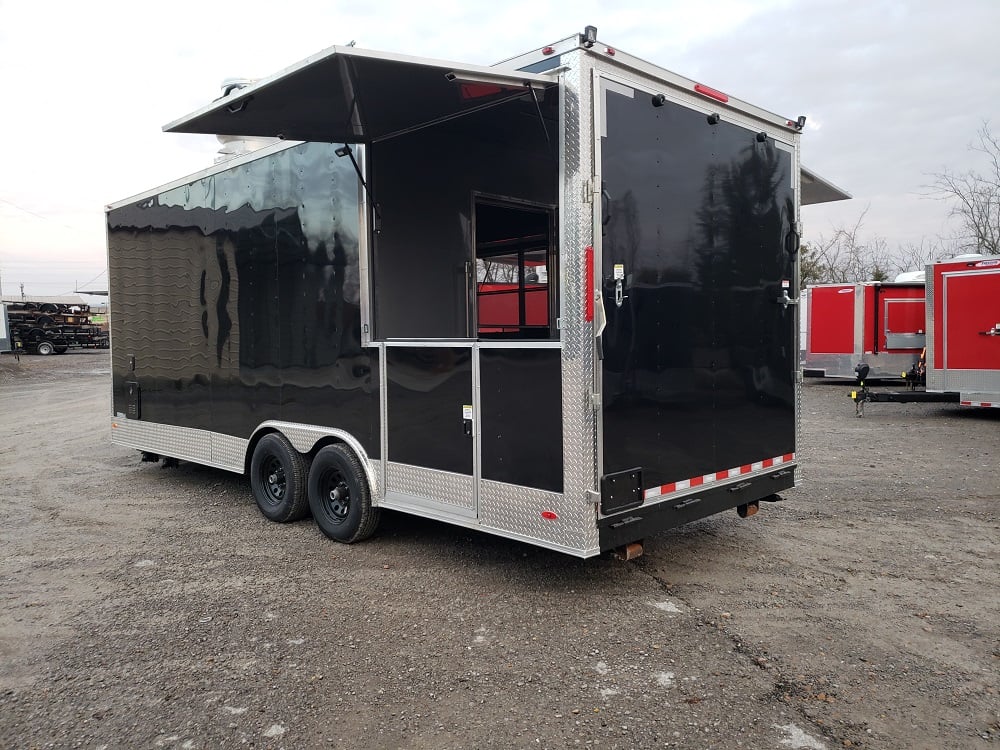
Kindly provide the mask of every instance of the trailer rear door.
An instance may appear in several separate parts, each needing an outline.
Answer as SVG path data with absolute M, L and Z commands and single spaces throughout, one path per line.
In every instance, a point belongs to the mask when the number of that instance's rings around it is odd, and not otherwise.
M 607 322 L 602 338 L 603 474 L 643 467 L 643 487 L 676 483 L 794 453 L 795 435 L 796 305 L 798 293 L 794 262 L 797 245 L 793 146 L 723 117 L 720 121 L 675 100 L 654 106 L 650 91 L 603 81 L 599 108 L 603 299 Z
M 942 274 L 941 293 L 941 331 L 937 338 L 943 370 L 980 371 L 986 378 L 992 370 L 994 381 L 1000 369 L 1000 312 L 996 304 L 997 296 L 1000 292 L 1000 269 L 988 268 L 984 270 L 964 270 Z

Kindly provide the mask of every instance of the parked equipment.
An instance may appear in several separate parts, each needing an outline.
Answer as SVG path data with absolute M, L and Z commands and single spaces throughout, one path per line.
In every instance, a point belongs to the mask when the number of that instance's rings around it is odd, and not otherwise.
M 855 379 L 858 364 L 868 365 L 870 379 L 899 379 L 900 373 L 914 366 L 925 344 L 925 287 L 923 281 L 902 283 L 886 282 L 870 282 L 847 284 L 821 284 L 808 287 L 807 344 L 803 371 L 806 376 Z
M 6 306 L 0 303 L 0 353 L 3 353 L 12 351 L 12 343 Z
M 72 348 L 107 348 L 109 344 L 109 334 L 107 329 L 92 322 L 90 306 L 86 304 L 47 301 L 30 299 L 5 302 L 13 345 L 22 352 L 41 355 L 62 354 Z
M 927 291 L 925 310 L 927 338 L 925 365 L 925 390 L 912 388 L 906 391 L 872 391 L 865 382 L 868 378 L 865 370 L 857 372 L 862 389 L 851 393 L 859 416 L 864 415 L 864 402 L 893 402 L 938 401 L 978 407 L 1000 407 L 1000 272 L 1000 257 L 974 256 L 935 263 L 926 267 Z
M 592 26 L 585 32 L 490 68 L 336 47 L 230 94 L 167 126 L 166 131 L 280 138 L 284 141 L 108 207 L 113 379 L 112 439 L 151 458 L 171 457 L 246 474 L 264 516 L 283 523 L 311 513 L 324 534 L 346 543 L 372 535 L 382 508 L 404 511 L 586 557 L 614 548 L 632 558 L 652 533 L 731 508 L 746 516 L 795 482 L 799 204 L 848 197 L 798 163 L 803 120 L 779 117 L 599 43 Z
M 928 279 L 934 278 L 928 288 L 928 298 L 934 301 L 928 306 L 927 329 L 933 340 L 928 352 L 927 381 L 928 390 L 960 393 L 960 404 L 969 406 L 1000 407 L 1000 257 L 985 257 L 942 262 L 928 268 Z

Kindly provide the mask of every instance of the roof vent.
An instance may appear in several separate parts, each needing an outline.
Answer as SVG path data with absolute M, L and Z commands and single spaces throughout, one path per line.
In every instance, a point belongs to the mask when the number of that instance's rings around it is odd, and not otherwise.
M 254 151 L 277 142 L 278 138 L 259 137 L 232 135 L 216 135 L 217 139 L 222 145 L 215 158 L 215 163 L 219 163 L 235 157 L 250 153 Z M 234 77 L 224 79 L 221 84 L 222 98 L 229 96 L 241 89 L 245 88 L 256 82 L 256 79 Z

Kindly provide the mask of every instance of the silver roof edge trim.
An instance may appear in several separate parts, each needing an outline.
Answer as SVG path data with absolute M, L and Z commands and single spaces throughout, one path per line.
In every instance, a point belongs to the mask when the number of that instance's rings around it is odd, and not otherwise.
M 161 193 L 250 162 L 263 157 L 300 145 L 305 142 L 289 140 L 271 144 L 250 152 L 214 164 L 199 171 L 147 190 L 127 198 L 110 203 L 105 206 L 105 212 L 125 206 L 157 195 Z

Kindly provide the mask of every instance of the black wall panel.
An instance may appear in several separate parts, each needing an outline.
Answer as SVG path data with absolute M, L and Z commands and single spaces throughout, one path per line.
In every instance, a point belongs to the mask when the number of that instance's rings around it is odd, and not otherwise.
M 511 349 L 480 349 L 482 445 L 481 475 L 485 479 L 559 492 L 563 492 L 563 464 L 560 349 Z
M 287 149 L 108 212 L 110 299 L 115 413 L 124 412 L 124 380 L 128 377 L 130 356 L 135 358 L 135 374 L 142 390 L 143 419 L 245 437 L 263 420 L 280 419 L 343 429 L 357 437 L 372 457 L 379 456 L 377 352 L 361 348 L 358 248 L 358 183 L 351 162 L 336 158 L 332 145 L 311 143 Z
M 392 347 L 387 347 L 386 364 L 388 385 L 387 402 L 388 459 L 395 462 L 456 473 L 471 475 L 473 471 L 473 438 L 466 433 L 462 407 L 472 405 L 472 352 L 470 348 L 446 347 Z

